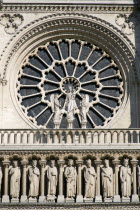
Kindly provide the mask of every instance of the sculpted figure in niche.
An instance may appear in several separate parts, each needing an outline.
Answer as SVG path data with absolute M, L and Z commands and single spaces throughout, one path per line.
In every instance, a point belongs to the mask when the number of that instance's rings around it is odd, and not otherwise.
M 48 199 L 52 199 L 52 200 L 56 198 L 55 196 L 56 194 L 56 190 L 58 178 L 58 174 L 57 169 L 55 165 L 55 160 L 51 160 L 50 163 L 50 165 L 47 170 L 48 186 L 48 193 L 47 197 Z
M 11 198 L 17 198 L 17 199 L 19 198 L 20 188 L 20 183 L 21 171 L 19 167 L 18 166 L 18 161 L 14 160 L 16 161 L 13 161 L 13 166 L 9 167 L 10 183 L 10 194 Z
M 109 161 L 110 160 L 106 159 L 104 161 L 104 166 L 101 171 L 102 180 L 103 196 L 105 198 L 109 198 L 113 197 L 113 171 L 112 169 L 109 165 Z
M 52 94 L 50 99 L 51 103 L 52 113 L 53 111 L 54 115 L 53 121 L 56 129 L 57 129 L 60 127 L 61 117 L 62 119 L 62 114 L 61 105 L 58 99 L 59 95 L 58 97 L 58 94 Z
M 73 128 L 74 115 L 77 108 L 77 103 L 76 105 L 75 97 L 76 95 L 72 89 L 71 85 L 70 87 L 69 85 L 69 92 L 67 94 L 65 105 L 63 109 L 67 108 L 67 114 L 68 128 L 71 128 L 69 129 Z
M 96 175 L 95 170 L 91 165 L 91 161 L 89 158 L 86 162 L 86 168 L 85 166 L 84 171 L 85 187 L 85 198 L 94 198 L 95 196 L 95 183 Z
M 128 199 L 131 195 L 131 168 L 129 166 L 129 159 L 124 159 L 123 164 L 123 165 L 120 170 L 120 175 L 121 185 L 122 197 L 128 197 Z
M 86 128 L 87 118 L 87 114 L 89 110 L 89 97 L 86 93 L 84 96 L 83 94 L 83 98 L 80 104 L 80 112 L 81 120 L 82 128 Z
M 0 199 L 1 197 L 1 191 L 2 179 L 3 175 L 1 167 L 0 168 Z
M 39 194 L 39 186 L 40 172 L 37 166 L 37 160 L 32 160 L 32 166 L 29 167 L 29 179 L 30 183 L 29 190 L 29 197 L 33 198 L 37 198 Z
M 67 185 L 67 198 L 74 198 L 76 194 L 76 178 L 77 176 L 76 169 L 77 168 L 73 167 L 73 160 L 71 159 L 68 160 L 68 165 L 65 169 L 64 176 L 65 174 Z
M 140 197 L 140 167 L 139 164 L 137 168 L 138 168 L 137 174 L 138 176 L 137 175 L 138 179 L 138 194 Z

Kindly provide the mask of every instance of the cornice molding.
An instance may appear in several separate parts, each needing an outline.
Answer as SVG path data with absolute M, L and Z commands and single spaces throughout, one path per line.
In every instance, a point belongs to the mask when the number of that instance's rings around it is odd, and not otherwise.
M 14 209 L 12 210 L 20 209 L 24 210 L 23 209 L 27 210 L 28 209 L 32 209 L 36 210 L 37 209 L 41 210 L 45 209 L 52 210 L 63 210 L 68 209 L 79 210 L 77 209 L 86 210 L 117 210 L 129 210 L 127 209 L 134 210 L 139 210 L 140 206 L 140 204 L 138 203 L 108 203 L 86 203 L 88 204 L 82 203 L 76 203 L 72 204 L 66 203 L 60 204 L 56 203 L 46 204 L 18 204 L 18 202 L 15 206 L 15 204 L 2 204 L 1 202 L 1 208 L 7 210 Z
M 23 12 L 31 13 L 38 12 L 43 13 L 58 12 L 83 12 L 87 13 L 91 12 L 98 13 L 131 13 L 137 10 L 137 5 L 104 5 L 99 4 L 95 5 L 90 4 L 86 5 L 65 5 L 61 4 L 43 5 L 31 5 L 27 4 L 19 5 L 9 5 L 1 4 L 1 12 L 18 12 L 22 13 Z

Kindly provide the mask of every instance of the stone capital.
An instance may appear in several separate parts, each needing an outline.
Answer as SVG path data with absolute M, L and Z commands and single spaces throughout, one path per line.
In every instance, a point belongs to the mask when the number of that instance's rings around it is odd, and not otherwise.
M 27 159 L 23 159 L 22 161 L 21 159 L 21 163 L 24 167 L 25 166 L 28 164 L 28 160 Z
M 76 160 L 76 164 L 79 166 L 81 166 L 83 164 L 83 160 Z
M 136 167 L 138 163 L 138 160 L 134 159 L 133 159 L 130 161 L 133 167 Z
M 112 160 L 112 162 L 116 168 L 120 163 L 120 160 L 116 159 Z
M 94 160 L 94 162 L 96 166 L 100 166 L 102 162 L 101 160 Z
M 3 165 L 5 166 L 9 166 L 10 162 L 7 158 L 6 160 L 2 161 Z
M 58 165 L 62 167 L 64 165 L 65 161 L 63 160 L 59 160 L 57 161 Z
M 45 167 L 47 161 L 44 159 L 40 160 L 39 161 L 39 165 L 40 163 L 41 167 Z

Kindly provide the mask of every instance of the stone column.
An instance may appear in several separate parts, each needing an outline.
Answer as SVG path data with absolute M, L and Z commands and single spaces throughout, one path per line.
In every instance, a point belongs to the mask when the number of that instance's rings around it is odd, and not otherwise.
M 2 161 L 4 166 L 4 195 L 2 197 L 2 203 L 9 203 L 8 186 L 9 188 L 8 183 L 8 173 L 10 161 L 8 159 L 4 159 L 6 160 Z
M 39 203 L 42 203 L 46 201 L 46 198 L 44 194 L 45 180 L 44 181 L 45 169 L 44 171 L 46 164 L 46 160 L 43 159 L 39 161 L 39 162 L 41 166 L 41 173 L 40 186 L 40 190 Z
M 27 195 L 27 191 L 26 187 L 27 183 L 27 168 L 28 160 L 27 159 L 23 159 L 21 162 L 22 166 L 23 166 L 22 173 L 22 193 L 20 201 L 21 203 L 25 203 L 28 202 Z
M 138 163 L 138 160 L 134 159 L 132 159 L 131 162 L 133 170 L 133 191 L 132 198 L 132 202 L 139 202 L 139 198 L 137 193 L 137 189 L 136 176 L 136 167 Z
M 98 159 L 99 160 L 96 160 L 94 161 L 96 165 L 96 174 L 97 172 L 96 176 L 97 174 L 97 178 L 96 191 L 95 202 L 102 202 L 102 197 L 100 193 L 100 175 L 101 177 L 100 170 L 100 166 L 102 161 Z
M 116 159 L 115 159 L 111 162 L 113 162 L 115 171 L 115 193 L 114 197 L 113 202 L 121 202 L 120 196 L 119 193 L 119 185 L 118 174 L 119 170 L 118 165 L 120 164 L 120 160 Z
M 77 188 L 77 193 L 76 202 L 79 203 L 83 202 L 82 187 L 82 174 L 81 173 L 83 161 L 81 160 L 77 160 L 76 163 L 78 166 L 78 181 L 77 185 L 78 183 Z
M 63 178 L 64 164 L 64 160 L 58 160 L 59 168 L 59 193 L 57 201 L 59 203 L 64 203 L 63 186 L 63 182 L 64 182 Z

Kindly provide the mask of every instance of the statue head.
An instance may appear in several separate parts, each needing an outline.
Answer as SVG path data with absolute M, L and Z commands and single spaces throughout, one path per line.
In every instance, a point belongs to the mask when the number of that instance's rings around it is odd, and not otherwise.
M 37 165 L 37 160 L 32 160 L 32 166 L 35 168 Z
M 18 166 L 18 161 L 16 160 L 14 160 L 13 163 L 14 168 Z
M 52 167 L 52 169 L 55 165 L 55 160 L 51 160 L 50 163 L 50 167 Z
M 104 166 L 107 167 L 109 166 L 109 161 L 110 160 L 106 159 L 104 161 Z
M 69 92 L 73 92 L 73 89 L 71 85 L 69 85 L 68 90 L 69 88 Z
M 89 160 L 86 160 L 86 163 L 87 167 L 91 167 L 91 159 L 87 159 Z
M 68 166 L 72 166 L 73 164 L 73 159 L 68 159 Z
M 126 167 L 127 167 L 129 163 L 129 159 L 127 158 L 126 157 L 123 161 L 123 165 Z

